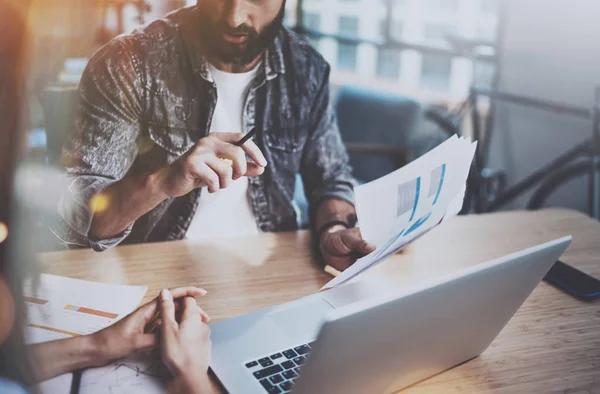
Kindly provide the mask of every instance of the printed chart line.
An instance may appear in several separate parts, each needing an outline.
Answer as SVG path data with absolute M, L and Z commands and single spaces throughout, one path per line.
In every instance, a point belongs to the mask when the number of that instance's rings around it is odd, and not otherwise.
M 25 302 L 36 303 L 34 304 L 44 305 L 50 301 L 28 296 L 24 296 L 23 298 Z
M 78 306 L 74 305 L 67 305 L 63 308 L 66 310 L 69 310 L 81 313 L 113 319 L 117 318 L 119 316 L 118 314 L 106 312 Z
M 416 180 L 416 190 L 413 208 L 409 221 L 409 222 L 413 220 L 418 204 L 419 198 L 420 189 L 421 177 L 418 177 Z
M 80 334 L 56 328 L 35 324 L 28 324 L 28 327 L 40 329 L 71 336 L 79 336 Z
M 438 199 L 441 192 L 444 180 L 446 170 L 446 166 L 445 162 L 442 166 L 441 172 L 439 185 L 433 202 L 432 205 L 435 205 Z

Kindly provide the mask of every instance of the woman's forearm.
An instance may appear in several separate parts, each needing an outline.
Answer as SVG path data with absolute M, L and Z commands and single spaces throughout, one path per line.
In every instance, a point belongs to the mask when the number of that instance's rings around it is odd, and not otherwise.
M 74 371 L 83 368 L 102 365 L 107 362 L 100 347 L 96 342 L 94 337 L 90 335 L 83 335 L 76 337 L 30 345 L 27 350 L 30 362 L 34 371 L 35 377 L 38 382 L 46 380 L 62 374 Z
M 178 394 L 211 394 L 213 391 L 208 377 L 208 373 L 205 371 L 203 372 L 183 374 L 174 378 L 171 383 L 169 392 L 172 392 Z

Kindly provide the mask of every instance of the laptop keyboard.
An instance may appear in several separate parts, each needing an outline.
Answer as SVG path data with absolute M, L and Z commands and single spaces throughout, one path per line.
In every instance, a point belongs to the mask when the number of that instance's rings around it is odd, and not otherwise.
M 263 357 L 256 360 L 245 363 L 245 366 L 269 394 L 277 394 L 290 392 L 294 383 L 296 378 L 299 376 L 300 370 L 311 350 L 311 343 L 308 343 Z

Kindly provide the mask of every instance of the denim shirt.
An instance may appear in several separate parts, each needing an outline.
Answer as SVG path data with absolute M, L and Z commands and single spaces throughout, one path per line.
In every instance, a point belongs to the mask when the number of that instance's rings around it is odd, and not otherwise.
M 73 132 L 64 144 L 62 157 L 70 184 L 58 205 L 58 214 L 49 227 L 65 245 L 72 247 L 91 247 L 99 251 L 119 244 L 183 239 L 195 212 L 201 189 L 196 189 L 182 197 L 167 199 L 139 219 L 123 233 L 111 239 L 93 239 L 88 235 L 93 216 L 89 201 L 92 197 L 121 179 L 130 171 L 147 175 L 175 161 L 208 133 L 217 98 L 216 87 L 207 66 L 198 22 L 199 5 L 177 11 L 129 34 L 117 37 L 99 50 L 89 62 L 79 86 L 79 104 Z M 263 60 L 246 100 L 243 113 L 243 125 L 245 133 L 257 126 L 258 134 L 253 138 L 269 163 L 261 177 L 249 177 L 249 200 L 259 229 L 264 232 L 297 230 L 296 212 L 292 204 L 296 174 L 301 173 L 312 217 L 318 204 L 325 199 L 336 198 L 353 203 L 353 179 L 329 97 L 329 66 L 319 54 L 294 33 L 282 28 L 263 56 Z

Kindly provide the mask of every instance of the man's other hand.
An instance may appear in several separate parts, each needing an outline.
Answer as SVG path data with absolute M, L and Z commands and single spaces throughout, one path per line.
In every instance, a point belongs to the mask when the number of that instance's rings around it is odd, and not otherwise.
M 363 240 L 359 228 L 353 228 L 347 229 L 342 226 L 334 226 L 322 234 L 320 240 L 320 250 L 324 263 L 340 271 L 347 269 L 351 265 L 359 258 L 364 256 L 372 252 L 376 249 L 375 245 Z

